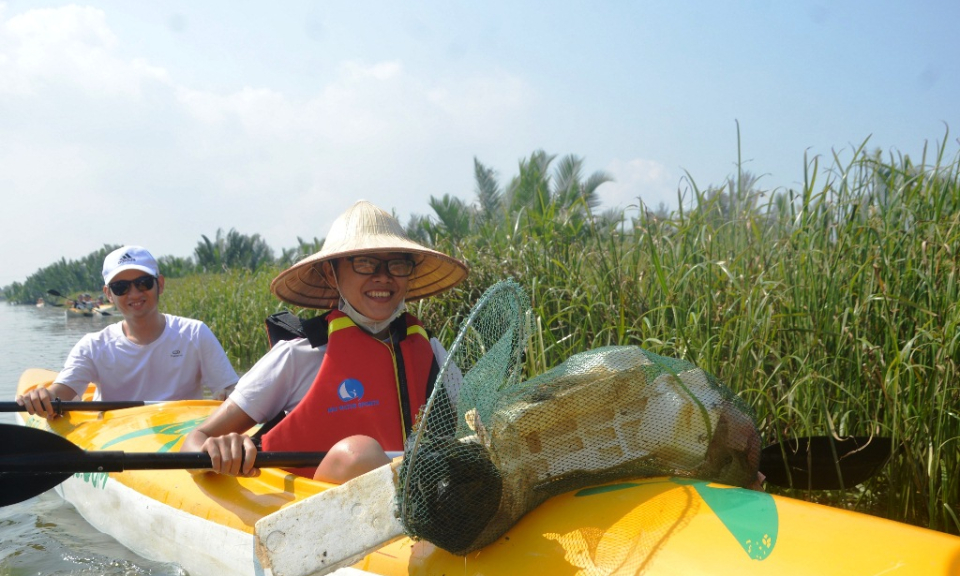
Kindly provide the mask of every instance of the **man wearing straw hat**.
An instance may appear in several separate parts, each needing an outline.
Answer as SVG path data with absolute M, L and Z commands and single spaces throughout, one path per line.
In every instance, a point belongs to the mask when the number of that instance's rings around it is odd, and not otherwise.
M 429 338 L 419 320 L 405 310 L 405 303 L 441 293 L 459 284 L 469 273 L 464 263 L 410 240 L 397 220 L 368 201 L 359 201 L 335 220 L 320 251 L 277 275 L 270 288 L 280 300 L 302 307 L 331 310 L 322 317 L 326 327 L 321 336 L 278 342 L 239 382 L 234 392 L 210 418 L 188 435 L 181 450 L 209 452 L 215 473 L 244 476 L 255 476 L 256 443 L 243 432 L 283 411 L 288 415 L 261 437 L 264 451 L 328 451 L 318 469 L 297 469 L 298 474 L 338 483 L 389 462 L 384 450 L 401 451 L 418 410 L 425 400 L 447 353 L 436 339 Z M 444 383 L 450 397 L 455 397 L 455 381 Z

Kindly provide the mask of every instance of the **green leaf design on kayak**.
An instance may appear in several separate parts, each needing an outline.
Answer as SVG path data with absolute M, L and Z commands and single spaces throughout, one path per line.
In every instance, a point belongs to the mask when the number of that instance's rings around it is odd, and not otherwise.
M 206 419 L 205 417 L 186 421 L 143 429 L 120 436 L 104 444 L 101 449 L 106 449 L 131 439 L 146 436 L 173 436 L 173 438 L 161 445 L 157 452 L 168 452 L 179 442 L 181 438 L 191 431 L 201 422 Z
M 73 477 L 91 485 L 96 488 L 104 489 L 109 478 L 109 473 L 94 472 L 85 472 L 83 473 L 75 473 Z
M 692 486 L 743 548 L 750 558 L 760 560 L 766 559 L 776 546 L 779 524 L 779 517 L 774 498 L 767 493 L 740 488 L 720 487 L 711 486 L 707 481 L 674 478 L 676 484 Z
M 707 481 L 677 478 L 672 478 L 669 482 L 683 486 L 691 486 L 710 508 L 752 560 L 765 560 L 773 550 L 777 541 L 779 525 L 779 517 L 774 498 L 767 493 L 739 488 L 721 487 L 711 486 Z M 577 492 L 575 497 L 588 496 L 637 487 L 642 485 L 633 481 L 616 484 L 586 488 Z M 643 482 L 643 484 L 662 483 L 667 481 Z

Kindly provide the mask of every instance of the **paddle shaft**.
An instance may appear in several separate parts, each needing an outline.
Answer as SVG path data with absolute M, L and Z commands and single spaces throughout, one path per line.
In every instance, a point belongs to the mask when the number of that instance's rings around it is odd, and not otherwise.
M 877 473 L 893 453 L 892 439 L 879 437 L 854 437 L 842 439 L 822 436 L 798 438 L 769 445 L 761 451 L 759 469 L 773 485 L 812 489 L 843 489 L 860 483 Z M 207 453 L 130 453 L 106 451 L 87 451 L 57 434 L 33 428 L 0 424 L 0 472 L 38 473 L 109 472 L 140 469 L 200 469 L 212 467 Z M 257 455 L 257 466 L 302 467 L 318 465 L 325 453 L 278 453 L 262 452 Z M 55 410 L 103 410 L 142 406 L 147 402 L 64 402 L 54 399 Z M 22 411 L 23 407 L 15 402 L 2 402 L 0 408 Z
M 79 451 L 32 454 L 18 454 L 0 459 L 0 473 L 17 474 L 61 474 L 95 472 L 120 472 L 127 470 L 208 469 L 212 467 L 210 455 L 203 452 L 135 453 L 118 451 Z M 327 452 L 259 452 L 256 457 L 256 467 L 305 467 L 318 465 Z
M 67 411 L 105 411 L 138 407 L 153 404 L 161 403 L 163 401 L 63 401 L 58 398 L 54 398 L 51 402 L 57 414 L 61 414 Z M 26 412 L 25 408 L 16 402 L 0 402 L 0 412 Z
M 877 437 L 853 437 L 840 440 L 829 437 L 805 437 L 772 444 L 762 450 L 759 467 L 769 483 L 781 486 L 822 490 L 852 487 L 877 473 L 893 453 L 892 439 Z M 207 453 L 130 453 L 107 451 L 86 451 L 59 435 L 33 428 L 0 424 L 0 472 L 35 473 L 114 472 L 126 470 L 161 469 L 202 469 L 212 467 Z M 316 466 L 325 454 L 317 452 L 283 453 L 260 452 L 257 457 L 257 466 L 292 467 Z M 104 410 L 142 406 L 148 402 L 65 402 L 55 399 L 54 406 L 56 410 Z M 23 407 L 15 402 L 0 402 L 0 411 L 22 411 Z
M 61 298 L 63 298 L 62 294 L 55 290 L 51 289 L 47 291 L 47 294 Z M 62 307 L 63 305 L 64 304 L 52 302 L 46 302 L 49 304 L 56 307 Z

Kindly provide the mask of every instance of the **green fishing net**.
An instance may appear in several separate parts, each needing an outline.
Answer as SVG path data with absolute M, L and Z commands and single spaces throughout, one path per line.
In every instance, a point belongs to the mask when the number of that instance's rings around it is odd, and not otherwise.
M 628 477 L 681 476 L 747 487 L 756 481 L 759 461 L 759 437 L 751 411 L 737 396 L 707 373 L 688 362 L 659 356 L 635 346 L 610 346 L 578 353 L 549 371 L 524 382 L 521 377 L 531 315 L 526 295 L 514 281 L 503 281 L 490 288 L 475 305 L 451 347 L 432 394 L 407 445 L 399 476 L 397 507 L 406 532 L 456 554 L 466 554 L 496 540 L 522 516 L 548 498 L 581 487 Z

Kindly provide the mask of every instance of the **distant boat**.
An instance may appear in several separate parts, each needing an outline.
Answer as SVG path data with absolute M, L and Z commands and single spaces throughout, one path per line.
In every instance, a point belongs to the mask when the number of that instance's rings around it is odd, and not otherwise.
M 68 319 L 75 318 L 90 317 L 94 317 L 94 311 L 91 309 L 72 307 L 65 309 L 65 317 Z
M 73 304 L 65 310 L 66 318 L 95 317 L 109 317 L 117 314 L 112 303 L 100 303 L 92 299 L 89 294 L 82 294 L 75 300 L 66 302 Z

